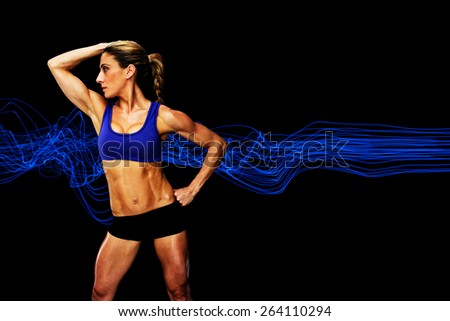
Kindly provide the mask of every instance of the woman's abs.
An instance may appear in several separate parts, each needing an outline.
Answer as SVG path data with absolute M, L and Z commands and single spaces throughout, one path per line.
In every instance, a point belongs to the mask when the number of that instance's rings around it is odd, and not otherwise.
M 114 216 L 134 215 L 141 214 L 171 203 L 175 200 L 173 193 L 173 188 L 167 180 L 159 164 L 151 163 L 146 164 L 126 161 L 113 165 L 104 161 L 104 169 L 109 189 L 111 209 Z

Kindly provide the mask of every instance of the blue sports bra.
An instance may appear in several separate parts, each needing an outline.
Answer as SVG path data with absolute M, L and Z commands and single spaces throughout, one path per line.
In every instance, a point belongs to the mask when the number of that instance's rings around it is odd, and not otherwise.
M 112 114 L 114 102 L 109 103 L 106 107 L 104 113 L 100 130 L 98 137 L 98 148 L 102 160 L 129 160 L 139 162 L 160 162 L 161 158 L 162 142 L 157 130 L 156 123 L 160 103 L 152 101 L 145 121 L 142 127 L 137 131 L 133 133 L 120 133 L 116 132 L 111 128 Z

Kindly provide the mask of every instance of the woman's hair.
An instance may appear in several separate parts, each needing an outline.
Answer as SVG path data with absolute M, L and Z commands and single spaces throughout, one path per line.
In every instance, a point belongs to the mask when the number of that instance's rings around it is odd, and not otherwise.
M 153 89 L 156 96 L 156 101 L 163 103 L 162 93 L 164 82 L 163 78 L 164 70 L 162 56 L 158 53 L 148 54 L 144 48 L 141 45 L 134 41 L 128 40 L 121 40 L 110 43 L 103 51 L 115 57 L 121 67 L 125 68 L 132 63 L 137 69 L 136 81 L 138 85 L 144 93 L 144 95 L 151 95 L 154 93 L 149 89 Z

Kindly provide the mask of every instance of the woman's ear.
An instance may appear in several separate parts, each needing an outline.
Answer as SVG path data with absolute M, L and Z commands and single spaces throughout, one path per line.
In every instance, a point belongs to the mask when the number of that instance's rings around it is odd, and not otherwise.
M 126 79 L 130 79 L 135 73 L 136 72 L 136 68 L 135 65 L 131 64 L 130 63 L 127 67 L 126 72 Z

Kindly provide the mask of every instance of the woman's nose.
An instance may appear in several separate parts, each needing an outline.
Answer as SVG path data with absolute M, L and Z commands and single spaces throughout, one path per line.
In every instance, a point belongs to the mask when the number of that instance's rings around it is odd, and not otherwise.
M 97 83 L 101 83 L 103 80 L 103 78 L 100 72 L 98 76 L 97 75 L 96 81 Z

